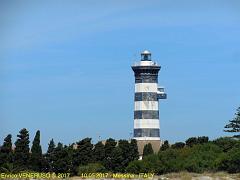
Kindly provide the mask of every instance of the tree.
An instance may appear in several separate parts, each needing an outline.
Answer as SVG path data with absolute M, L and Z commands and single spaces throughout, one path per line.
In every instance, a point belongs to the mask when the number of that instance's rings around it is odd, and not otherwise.
M 185 141 L 187 146 L 193 147 L 192 146 L 199 143 L 198 142 L 198 141 L 196 137 L 193 137 L 189 138 Z
M 153 150 L 151 143 L 149 143 L 145 145 L 143 151 L 143 159 L 146 155 L 147 156 L 154 153 Z
M 67 146 L 63 146 L 63 144 L 62 143 L 58 143 L 57 147 L 54 149 L 53 154 L 53 162 L 52 164 L 53 168 L 53 172 L 60 173 L 71 173 L 72 171 L 72 159 L 69 153 L 69 147 Z
M 177 142 L 171 146 L 171 148 L 176 149 L 180 149 L 184 147 L 185 145 L 185 143 L 181 142 Z
M 119 140 L 118 145 L 119 148 L 121 149 L 123 161 L 121 163 L 123 167 L 121 168 L 123 169 L 128 166 L 129 162 L 132 161 L 132 157 L 130 156 L 132 156 L 131 151 L 131 144 L 126 140 Z
M 14 153 L 14 163 L 16 166 L 17 167 L 22 170 L 27 170 L 29 161 L 29 155 L 30 157 L 29 150 L 29 142 L 30 144 L 29 138 L 29 134 L 27 130 L 27 129 L 23 128 L 25 129 L 20 130 L 19 135 L 17 135 L 18 138 L 15 143 L 15 148 L 16 146 Z
M 91 162 L 93 161 L 93 144 L 91 142 L 91 138 L 85 138 L 78 142 L 77 143 L 77 149 L 74 151 L 73 158 L 74 173 L 77 174 L 77 170 L 79 165 L 86 165 Z
M 11 141 L 12 135 L 10 134 L 8 134 L 4 140 L 4 142 L 2 146 L 0 148 L 0 167 L 4 167 L 8 165 L 6 164 L 12 163 L 12 154 L 13 156 L 12 147 L 12 139 Z
M 47 152 L 44 156 L 45 161 L 44 165 L 45 169 L 44 167 L 45 170 L 43 171 L 48 172 L 53 172 L 54 169 L 53 164 L 54 156 L 55 144 L 53 139 L 51 139 L 49 145 L 48 143 L 48 148 Z
M 111 155 L 117 143 L 114 139 L 110 138 L 108 139 L 107 139 L 104 147 L 105 151 L 105 158 Z
M 210 139 L 206 136 L 201 136 L 197 138 L 198 144 L 203 144 L 208 142 L 209 140 Z
M 131 161 L 138 160 L 139 159 L 139 155 L 137 141 L 136 139 L 131 139 L 130 146 L 130 150 L 129 154 L 131 158 Z
M 42 153 L 42 149 L 40 143 L 40 133 L 39 129 L 36 133 L 35 138 L 34 136 L 33 144 L 31 148 L 30 162 L 31 168 L 31 169 L 35 171 L 39 171 L 38 172 L 42 170 L 43 160 Z
M 114 154 L 114 150 L 116 147 L 117 142 L 114 139 L 110 138 L 108 139 L 107 139 L 104 147 L 105 155 L 103 162 L 104 167 L 108 170 L 112 170 L 113 168 L 112 159 Z
M 235 117 L 231 120 L 229 121 L 229 125 L 228 123 L 224 128 L 226 129 L 223 131 L 227 132 L 238 133 L 240 132 L 240 106 L 237 110 L 236 114 L 235 112 Z M 236 135 L 233 137 L 239 137 L 240 139 L 240 134 Z
M 169 143 L 166 139 L 166 142 L 165 140 L 162 146 L 161 145 L 160 151 L 164 151 L 169 148 Z
M 111 171 L 116 172 L 123 172 L 125 168 L 126 162 L 124 162 L 124 159 L 122 149 L 119 147 L 115 147 L 113 151 L 112 156 L 110 159 L 111 169 Z
M 105 156 L 104 146 L 102 142 L 100 140 L 99 142 L 95 144 L 93 151 L 93 159 L 95 162 L 99 162 L 103 161 L 103 160 Z

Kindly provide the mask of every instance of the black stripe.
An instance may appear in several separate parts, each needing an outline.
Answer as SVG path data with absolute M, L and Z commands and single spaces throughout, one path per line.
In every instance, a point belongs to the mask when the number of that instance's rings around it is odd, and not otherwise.
M 156 92 L 137 92 L 136 91 L 134 100 L 137 101 L 158 101 L 158 96 Z
M 132 66 L 132 68 L 135 74 L 135 76 L 139 74 L 147 74 L 145 73 L 157 75 L 159 71 L 161 68 L 160 66 Z
M 139 111 L 134 111 L 134 119 L 159 119 L 159 111 L 153 110 L 137 110 Z
M 135 83 L 158 83 L 158 75 L 146 75 L 138 74 L 140 75 L 135 75 Z
M 134 137 L 160 137 L 160 130 L 158 129 L 144 128 L 140 128 L 142 129 L 134 129 Z

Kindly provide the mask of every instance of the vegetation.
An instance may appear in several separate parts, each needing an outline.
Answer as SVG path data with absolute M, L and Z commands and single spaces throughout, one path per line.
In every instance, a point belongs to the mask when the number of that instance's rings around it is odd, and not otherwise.
M 143 158 L 154 153 L 151 143 L 149 143 L 145 145 L 143 151 Z
M 162 174 L 186 171 L 196 173 L 224 171 L 231 173 L 240 173 L 240 140 L 236 138 L 224 137 L 209 141 L 208 137 L 192 137 L 186 140 L 186 143 L 182 142 L 177 142 L 170 146 L 166 140 L 157 154 L 153 154 L 152 144 L 146 144 L 143 151 L 143 161 L 138 161 L 139 157 L 136 140 L 126 141 L 128 140 L 119 140 L 117 143 L 113 138 L 107 139 L 105 143 L 101 142 L 96 143 L 95 145 L 91 143 L 91 138 L 85 138 L 72 145 L 67 146 L 60 143 L 55 144 L 53 138 L 49 143 L 47 152 L 43 154 L 40 143 L 40 131 L 37 131 L 30 150 L 29 145 L 29 135 L 27 129 L 22 129 L 19 133 L 18 138 L 15 143 L 15 149 L 13 150 L 11 138 L 10 134 L 5 138 L 3 144 L 0 149 L 0 172 L 15 172 L 24 171 L 47 172 L 67 172 L 73 175 L 78 175 L 82 173 L 93 172 L 128 172 L 132 173 L 147 172 L 153 172 L 157 174 Z
M 153 172 L 159 175 L 169 173 L 187 172 L 194 173 L 212 172 L 225 171 L 231 173 L 240 173 L 240 139 L 235 136 L 231 137 L 223 137 L 210 141 L 208 137 L 204 136 L 198 137 L 190 137 L 184 142 L 176 142 L 175 144 L 169 145 L 168 141 L 165 141 L 159 150 L 159 152 L 154 154 L 153 149 L 151 144 L 146 144 L 143 150 L 143 160 L 139 160 L 138 148 L 136 140 L 127 141 L 123 140 L 116 141 L 110 137 L 106 142 L 100 142 L 92 144 L 91 138 L 85 138 L 71 145 L 64 145 L 60 142 L 56 145 L 53 139 L 49 142 L 47 153 L 42 153 L 40 141 L 40 131 L 37 131 L 30 150 L 29 132 L 25 128 L 19 131 L 14 147 L 12 144 L 12 138 L 11 134 L 7 135 L 0 149 L 0 172 L 17 172 L 24 171 L 66 173 L 71 173 L 71 175 L 78 175 L 82 173 L 95 172 L 126 172 L 131 173 L 148 172 Z M 239 122 L 240 108 L 237 109 L 236 117 L 224 128 L 231 128 L 226 132 L 239 132 Z
M 176 143 L 175 145 L 170 147 L 165 150 L 160 149 L 159 153 L 146 156 L 142 161 L 134 161 L 130 163 L 126 169 L 127 171 L 132 173 L 143 172 L 153 172 L 157 174 L 164 174 L 168 173 L 185 171 L 197 173 L 209 172 L 226 171 L 230 173 L 240 173 L 240 141 L 236 139 L 226 138 L 221 138 L 221 140 L 210 141 L 205 143 L 198 143 L 190 146 L 186 146 L 182 147 L 182 142 L 179 148 L 175 148 L 181 143 Z M 231 142 L 232 146 L 228 146 Z M 229 149 L 226 152 L 226 147 Z M 190 138 L 193 139 L 199 139 L 197 138 Z
M 226 129 L 223 131 L 227 132 L 236 133 L 240 133 L 240 106 L 237 110 L 236 114 L 235 112 L 235 117 L 231 120 L 229 121 L 229 125 L 228 123 L 224 128 Z M 238 134 L 233 137 L 237 137 L 240 138 L 240 134 Z
M 20 129 L 19 135 L 17 135 L 18 138 L 16 142 L 15 143 L 15 147 L 13 159 L 14 159 L 14 166 L 15 166 L 22 170 L 28 170 L 29 166 L 28 168 L 29 163 L 30 153 L 29 154 L 30 150 L 29 145 L 30 141 L 29 140 L 29 136 L 28 132 L 25 128 L 21 130 Z
M 12 137 L 10 134 L 5 138 L 3 143 L 0 147 L 0 172 L 15 172 L 27 171 L 40 172 L 71 173 L 71 175 L 77 175 L 86 172 L 124 172 L 129 163 L 139 158 L 138 149 L 136 140 L 126 141 L 128 140 L 119 140 L 118 143 L 112 138 L 106 140 L 105 145 L 103 142 L 99 142 L 94 145 L 91 141 L 91 138 L 85 138 L 75 143 L 68 146 L 64 145 L 60 142 L 56 145 L 53 139 L 50 140 L 47 151 L 43 155 L 40 143 L 40 130 L 37 131 L 30 149 L 29 132 L 24 127 L 19 133 L 18 138 L 15 143 L 15 148 L 12 144 Z
M 162 151 L 163 151 L 169 148 L 170 146 L 169 147 L 169 143 L 166 139 L 160 149 Z
M 42 170 L 43 163 L 42 165 L 43 160 L 42 153 L 42 149 L 40 143 L 40 132 L 39 129 L 36 133 L 31 150 L 30 159 L 30 166 L 31 164 L 30 168 L 34 171 L 37 171 L 38 172 Z

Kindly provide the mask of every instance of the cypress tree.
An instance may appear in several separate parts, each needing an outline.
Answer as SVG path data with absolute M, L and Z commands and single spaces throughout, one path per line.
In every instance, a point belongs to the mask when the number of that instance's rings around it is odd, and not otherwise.
M 55 144 L 53 139 L 51 139 L 48 147 L 47 154 L 51 154 L 54 150 L 55 148 Z
M 41 171 L 42 169 L 43 160 L 42 155 L 42 149 L 40 143 L 40 132 L 39 129 L 36 133 L 35 138 L 34 136 L 33 144 L 31 148 L 30 162 L 31 168 L 32 170 L 37 171 Z
M 54 152 L 55 148 L 55 144 L 53 139 L 51 139 L 48 145 L 48 149 L 46 154 L 44 155 L 45 159 L 45 164 L 44 166 L 45 172 L 53 172 L 54 168 L 53 168 Z
M 236 114 L 235 112 L 235 117 L 231 120 L 229 121 L 229 125 L 228 123 L 224 128 L 226 129 L 223 131 L 228 132 L 235 133 L 239 133 L 240 131 L 240 106 L 237 110 Z M 240 134 L 236 135 L 233 137 L 239 137 L 240 139 Z
M 18 138 L 15 143 L 14 160 L 14 165 L 20 170 L 27 170 L 29 162 L 29 155 L 30 157 L 29 150 L 29 134 L 27 130 L 28 129 L 22 128 L 24 129 L 20 130 L 19 135 L 17 135 Z
M 8 134 L 4 140 L 3 144 L 0 148 L 0 167 L 3 167 L 10 163 L 12 163 L 12 154 L 13 156 L 12 152 L 13 154 L 12 147 L 12 139 L 11 141 L 12 135 L 10 134 Z
M 143 157 L 145 157 L 154 153 L 153 150 L 151 143 L 149 143 L 145 145 L 143 151 Z

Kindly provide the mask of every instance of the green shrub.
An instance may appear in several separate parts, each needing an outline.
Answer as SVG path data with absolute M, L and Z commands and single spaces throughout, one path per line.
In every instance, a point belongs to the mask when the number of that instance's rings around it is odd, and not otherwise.
M 223 137 L 219 138 L 213 141 L 213 143 L 221 148 L 223 152 L 227 152 L 233 148 L 236 144 L 239 144 L 239 140 L 238 142 L 237 140 L 230 137 Z
M 219 170 L 228 171 L 230 173 L 239 173 L 240 171 L 240 148 L 238 147 L 236 147 L 232 149 L 222 156 L 218 162 L 218 168 Z
M 91 164 L 80 166 L 78 168 L 78 175 L 81 175 L 81 173 L 91 173 L 102 172 L 106 172 L 106 170 L 102 164 L 98 163 L 89 163 Z
M 158 155 L 159 161 L 158 174 L 163 174 L 171 172 L 178 172 L 182 170 L 183 170 L 182 165 L 183 159 L 181 155 L 180 154 L 181 151 L 177 149 L 168 149 L 164 151 L 160 151 Z
M 216 168 L 216 163 L 217 159 L 221 156 L 222 152 L 220 148 L 217 146 L 213 144 L 208 143 L 206 144 L 200 145 L 196 145 L 190 149 L 189 153 L 187 157 L 184 161 L 184 169 L 190 172 L 203 173 L 201 172 L 208 171 L 214 171 Z
M 143 172 L 143 165 L 142 161 L 137 160 L 135 161 L 130 162 L 128 166 L 126 168 L 126 172 L 131 173 L 138 174 L 139 172 Z

